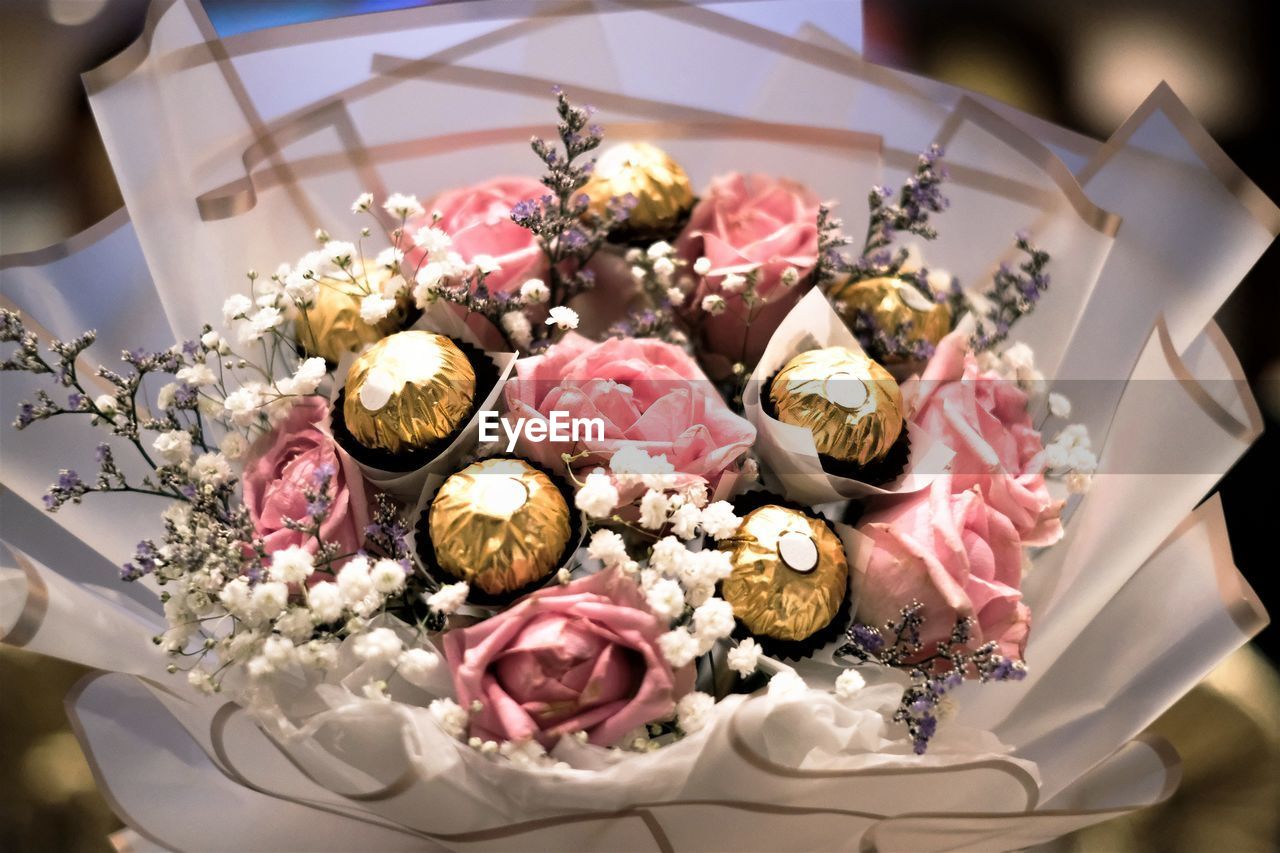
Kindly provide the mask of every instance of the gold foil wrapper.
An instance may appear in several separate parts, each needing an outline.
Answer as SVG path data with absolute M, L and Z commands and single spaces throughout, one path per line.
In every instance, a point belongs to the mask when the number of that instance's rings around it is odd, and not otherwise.
M 366 292 L 354 281 L 326 277 L 317 280 L 319 286 L 314 305 L 301 312 L 295 325 L 297 341 L 307 355 L 323 357 L 327 362 L 337 364 L 345 353 L 356 351 L 401 329 L 409 317 L 409 302 L 401 299 L 389 315 L 375 324 L 366 323 L 360 316 L 360 304 Z M 380 268 L 368 272 L 366 278 L 369 287 L 377 291 L 390 275 L 389 271 Z
M 596 162 L 591 178 L 582 191 L 589 197 L 592 210 L 603 213 L 611 198 L 632 195 L 637 202 L 624 225 L 628 231 L 661 232 L 672 228 L 693 207 L 694 195 L 690 180 L 680 165 L 660 148 L 645 142 L 618 144 L 603 153 Z
M 901 331 L 907 323 L 911 326 L 902 333 L 909 342 L 925 341 L 935 345 L 951 330 L 951 309 L 946 303 L 935 303 L 929 296 L 910 284 L 895 278 L 877 278 L 835 286 L 830 297 L 838 312 L 851 319 L 857 311 L 864 311 L 871 316 L 878 327 L 891 334 Z
M 819 452 L 840 460 L 865 465 L 884 457 L 900 436 L 904 425 L 903 402 L 898 384 L 885 368 L 861 353 L 845 347 L 830 347 L 806 352 L 792 358 L 773 380 L 769 392 L 779 420 L 810 429 Z
M 363 446 L 395 452 L 418 450 L 445 437 L 454 431 L 469 412 L 476 392 L 476 373 L 466 355 L 448 338 L 434 333 L 416 330 L 396 333 L 379 341 L 357 358 L 350 368 L 346 378 L 343 414 L 347 430 Z
M 737 534 L 718 546 L 731 553 L 732 573 L 722 583 L 720 595 L 734 607 L 735 616 L 755 635 L 788 641 L 803 641 L 829 624 L 835 618 L 848 592 L 849 568 L 841 540 L 826 523 L 794 509 L 770 504 L 747 513 Z
M 513 592 L 542 579 L 555 570 L 571 536 L 570 509 L 558 486 L 545 474 L 520 459 L 496 458 L 477 462 L 449 477 L 438 490 L 430 508 L 429 529 L 437 565 L 447 573 L 493 595 Z

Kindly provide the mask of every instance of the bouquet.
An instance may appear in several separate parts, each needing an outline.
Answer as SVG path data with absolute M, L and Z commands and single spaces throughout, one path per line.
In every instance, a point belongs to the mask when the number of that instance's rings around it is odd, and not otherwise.
M 511 9 L 479 2 L 466 8 L 480 33 L 420 59 L 392 55 L 460 13 L 453 7 L 387 13 L 342 56 L 356 83 L 301 82 L 269 122 L 245 95 L 252 68 L 317 67 L 331 52 L 306 29 L 209 46 L 197 9 L 176 5 L 159 14 L 140 65 L 102 68 L 89 80 L 130 218 L 88 247 L 7 263 L 0 337 L 18 438 L 6 439 L 5 484 L 65 524 L 5 525 L 12 567 L 1 569 L 3 639 L 103 669 L 68 699 L 74 724 L 116 809 L 136 832 L 165 847 L 554 847 L 741 849 L 771 836 L 781 848 L 1019 848 L 1162 799 L 1177 782 L 1167 746 L 1136 735 L 1266 619 L 1231 563 L 1217 502 L 1196 503 L 1257 435 L 1259 418 L 1210 314 L 1276 231 L 1277 210 L 1236 174 L 1165 89 L 1104 145 L 866 62 L 811 27 L 792 39 L 707 7 L 574 9 L 510 23 Z M 697 44 L 721 60 L 687 89 L 551 61 L 562 47 L 618 32 L 666 45 Z M 1168 258 L 1188 251 L 1153 212 L 1158 200 L 1214 225 L 1212 250 L 1175 269 Z M 825 81 L 852 107 L 857 132 L 822 123 L 782 91 L 813 91 Z M 57 309 L 87 269 L 103 275 L 94 311 Z M 730 67 L 768 68 L 755 102 L 729 95 Z M 151 295 L 164 311 L 101 313 L 96 332 L 73 327 L 110 303 Z M 477 51 L 492 39 L 520 39 L 528 67 Z M 195 87 L 229 127 L 204 126 L 182 95 Z M 164 150 L 175 174 L 152 182 L 137 159 Z M 93 473 L 83 476 L 87 432 L 98 429 Z M 116 560 L 123 588 L 107 587 L 103 559 Z M 234 808 L 234 826 L 208 818 Z

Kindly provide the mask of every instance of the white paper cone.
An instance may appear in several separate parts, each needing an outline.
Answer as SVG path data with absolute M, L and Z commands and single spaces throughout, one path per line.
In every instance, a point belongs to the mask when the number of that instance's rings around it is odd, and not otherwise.
M 775 331 L 748 382 L 743 397 L 744 412 L 757 430 L 756 449 L 783 493 L 790 499 L 807 504 L 818 504 L 855 498 L 913 493 L 922 489 L 944 472 L 952 452 L 922 432 L 910 427 L 911 452 L 903 475 L 891 483 L 874 485 L 827 473 L 822 468 L 812 434 L 807 428 L 782 423 L 765 412 L 760 397 L 767 391 L 766 384 L 791 358 L 804 351 L 832 346 L 844 346 L 861 353 L 861 347 L 821 292 L 813 290 L 802 299 Z

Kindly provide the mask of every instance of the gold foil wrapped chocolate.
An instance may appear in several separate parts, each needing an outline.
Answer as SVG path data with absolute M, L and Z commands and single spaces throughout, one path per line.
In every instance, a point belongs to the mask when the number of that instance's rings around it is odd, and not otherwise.
M 455 430 L 469 412 L 476 392 L 476 373 L 466 355 L 448 338 L 434 333 L 414 330 L 396 333 L 379 341 L 357 358 L 351 366 L 346 378 L 343 414 L 347 431 L 363 446 L 395 452 L 419 450 L 447 436 Z
M 878 328 L 890 334 L 901 332 L 909 343 L 924 341 L 936 345 L 951 329 L 951 308 L 945 303 L 937 303 L 914 286 L 897 278 L 876 278 L 835 286 L 830 297 L 837 311 L 850 319 L 860 310 L 869 314 Z
M 618 144 L 604 152 L 597 160 L 591 178 L 582 191 L 589 197 L 592 209 L 599 213 L 603 212 L 611 199 L 631 194 L 637 202 L 625 222 L 625 230 L 646 233 L 662 232 L 673 228 L 693 206 L 694 195 L 690 180 L 680 165 L 660 148 L 645 142 Z
M 494 458 L 477 462 L 447 478 L 436 494 L 430 508 L 429 529 L 437 565 L 447 573 L 494 596 L 516 591 L 544 578 L 556 569 L 571 536 L 570 509 L 561 491 L 548 476 L 520 459 Z
M 791 359 L 775 377 L 769 391 L 778 419 L 787 423 L 807 428 L 812 432 L 817 451 L 839 460 L 865 465 L 885 457 L 900 435 L 904 424 L 903 403 L 897 382 L 882 366 L 856 350 L 842 347 L 806 351 Z
M 734 607 L 735 615 L 753 635 L 788 641 L 803 641 L 824 628 L 835 618 L 848 592 L 849 567 L 841 540 L 827 523 L 795 509 L 769 504 L 748 512 L 735 536 L 720 543 L 719 548 L 730 552 L 733 571 L 722 583 L 720 595 Z
M 354 281 L 325 277 L 317 280 L 318 288 L 314 304 L 300 312 L 296 325 L 297 342 L 308 356 L 322 356 L 326 361 L 336 364 L 345 353 L 356 351 L 389 335 L 404 325 L 408 314 L 408 300 L 401 300 L 386 318 L 373 324 L 366 323 L 361 317 L 360 305 L 366 290 Z M 379 268 L 368 272 L 366 279 L 369 287 L 378 290 L 390 275 L 389 271 Z

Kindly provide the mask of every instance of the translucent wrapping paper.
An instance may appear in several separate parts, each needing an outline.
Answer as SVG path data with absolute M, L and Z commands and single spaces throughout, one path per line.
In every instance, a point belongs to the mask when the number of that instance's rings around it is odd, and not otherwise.
M 868 63 L 822 27 L 857 11 L 833 2 L 479 2 L 409 10 L 217 38 L 196 2 L 154 2 L 144 39 L 85 79 L 128 210 L 63 246 L 0 263 L 4 304 L 57 336 L 97 327 L 101 351 L 165 346 L 214 317 L 249 267 L 264 269 L 309 249 L 315 227 L 342 228 L 359 191 L 433 193 L 493 174 L 532 172 L 527 136 L 545 132 L 547 93 L 554 82 L 597 108 L 608 140 L 650 139 L 675 155 L 699 188 L 726 169 L 785 174 L 843 202 L 847 232 L 862 233 L 866 187 L 899 180 L 931 141 L 946 145 L 951 204 L 927 253 L 967 284 L 983 280 L 1006 256 L 1013 231 L 1024 228 L 1053 256 L 1053 288 L 1014 335 L 1033 347 L 1050 384 L 1070 394 L 1101 458 L 1091 493 L 1071 503 L 1064 542 L 1035 556 L 1025 593 L 1034 615 L 1026 681 L 957 693 L 959 711 L 923 758 L 887 752 L 876 703 L 893 702 L 894 681 L 870 685 L 852 705 L 826 695 L 730 697 L 703 730 L 668 748 L 620 760 L 565 740 L 557 749 L 573 769 L 560 774 L 494 763 L 446 736 L 422 706 L 451 689 L 443 668 L 419 684 L 392 679 L 392 705 L 356 695 L 353 658 L 321 686 L 298 683 L 280 718 L 256 720 L 223 697 L 203 698 L 166 673 L 150 639 L 163 626 L 153 589 L 115 584 L 113 567 L 159 525 L 151 504 L 121 498 L 66 507 L 51 523 L 34 508 L 54 470 L 86 463 L 91 449 L 63 424 L 4 436 L 4 548 L 0 556 L 0 638 L 103 670 L 68 698 L 72 718 L 113 807 L 141 835 L 164 848 L 733 850 L 770 845 L 799 849 L 1017 849 L 1165 798 L 1177 783 L 1176 756 L 1139 732 L 1267 619 L 1232 563 L 1219 502 L 1201 499 L 1258 435 L 1262 421 L 1212 314 L 1280 229 L 1280 212 L 1222 155 L 1167 88 L 1160 88 L 1105 144 L 1069 133 L 1000 104 Z M 794 347 L 799 336 L 844 343 L 847 333 L 812 295 L 783 323 L 766 359 Z M 800 467 L 791 497 L 815 503 L 861 493 Z M 827 687 L 838 672 L 826 651 L 796 667 L 815 687 Z M 800 461 L 806 451 L 761 428 L 761 455 Z M 9 413 L 32 389 L 7 374 L 0 406 Z M 752 22 L 789 20 L 785 34 Z

